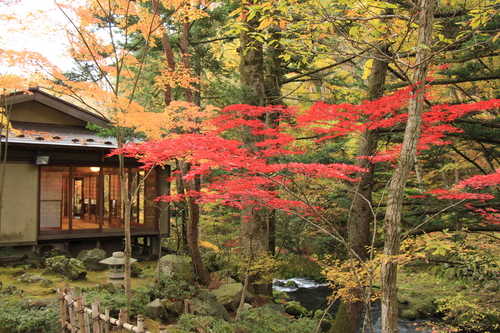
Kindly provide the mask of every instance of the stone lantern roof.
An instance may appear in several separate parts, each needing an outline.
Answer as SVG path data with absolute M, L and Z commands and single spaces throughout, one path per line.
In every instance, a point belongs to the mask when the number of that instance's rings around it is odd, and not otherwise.
M 100 263 L 108 265 L 124 265 L 125 263 L 124 252 L 113 252 L 112 257 L 109 257 L 98 262 Z M 130 258 L 130 263 L 136 262 L 137 260 L 138 259 Z

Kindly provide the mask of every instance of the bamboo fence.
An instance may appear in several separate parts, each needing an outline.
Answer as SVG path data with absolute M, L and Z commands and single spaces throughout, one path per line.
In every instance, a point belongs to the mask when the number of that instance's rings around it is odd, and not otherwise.
M 117 320 L 109 316 L 109 307 L 106 307 L 104 313 L 101 313 L 101 308 L 99 299 L 97 299 L 88 306 L 84 294 L 76 298 L 75 290 L 68 285 L 63 289 L 58 289 L 60 305 L 61 323 L 61 332 L 66 333 L 108 333 L 112 330 L 113 332 L 124 333 L 128 331 L 139 333 L 152 333 L 144 329 L 144 318 L 139 314 L 136 327 L 129 323 L 128 313 L 128 309 L 121 309 Z M 160 333 L 169 333 L 162 327 L 160 327 Z

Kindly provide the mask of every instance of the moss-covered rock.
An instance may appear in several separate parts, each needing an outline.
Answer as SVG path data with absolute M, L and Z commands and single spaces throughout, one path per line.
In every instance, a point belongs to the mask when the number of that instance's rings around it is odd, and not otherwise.
M 290 280 L 285 283 L 284 283 L 283 287 L 286 288 L 290 288 L 295 289 L 293 288 L 298 288 L 298 284 L 294 280 Z
M 69 252 L 55 248 L 53 248 L 45 253 L 42 257 L 46 259 L 59 256 L 63 256 L 69 259 L 73 257 Z
M 24 253 L 24 254 L 21 260 L 22 265 L 33 268 L 40 268 L 43 264 L 43 258 L 38 255 L 37 253 L 29 251 L 29 252 Z
M 166 309 L 168 314 L 177 317 L 183 314 L 184 308 L 184 302 L 183 300 L 171 301 L 167 299 L 165 299 L 162 301 Z
M 322 332 L 329 332 L 333 324 L 333 320 L 332 316 L 328 314 L 324 315 L 324 311 L 320 310 L 316 310 L 314 313 L 313 318 L 314 319 L 318 321 L 321 321 L 320 326 Z
M 55 256 L 57 257 L 48 258 L 46 261 L 46 268 L 44 272 L 47 273 L 57 274 L 69 279 L 70 280 L 77 280 L 86 278 L 87 272 L 84 265 L 80 260 L 72 258 L 68 258 L 64 256 Z
M 166 255 L 162 257 L 161 256 L 159 264 L 159 268 L 162 274 L 166 276 L 175 276 L 178 278 L 191 283 L 194 282 L 194 275 L 188 263 L 188 259 L 186 257 L 177 255 Z
M 198 296 L 190 300 L 193 307 L 194 313 L 200 315 L 206 315 L 214 317 L 220 320 L 230 321 L 230 317 L 228 312 L 222 303 L 218 302 L 216 296 L 207 290 L 200 290 Z
M 31 284 L 36 283 L 42 283 L 42 281 L 44 285 L 51 285 L 53 282 L 49 279 L 41 275 L 26 273 L 17 278 L 18 279 L 16 280 L 22 283 L 27 283 Z
M 97 248 L 89 250 L 84 250 L 79 253 L 76 259 L 80 260 L 88 271 L 103 271 L 107 269 L 107 265 L 100 263 L 101 259 L 102 260 L 108 257 L 104 250 Z
M 165 321 L 169 320 L 168 319 L 168 315 L 167 310 L 165 306 L 161 301 L 160 299 L 156 299 L 150 303 L 146 306 L 146 316 L 152 319 L 157 319 Z
M 297 318 L 302 317 L 306 317 L 309 315 L 309 311 L 305 308 L 301 306 L 299 302 L 293 301 L 291 301 L 286 303 L 285 308 L 285 312 L 288 314 L 293 316 Z
M 221 285 L 220 287 L 211 291 L 212 294 L 216 296 L 217 300 L 223 304 L 228 311 L 234 311 L 238 308 L 241 298 L 243 288 L 243 284 L 237 282 L 235 283 L 229 283 Z M 250 292 L 246 291 L 245 298 L 245 303 L 252 303 L 255 297 Z

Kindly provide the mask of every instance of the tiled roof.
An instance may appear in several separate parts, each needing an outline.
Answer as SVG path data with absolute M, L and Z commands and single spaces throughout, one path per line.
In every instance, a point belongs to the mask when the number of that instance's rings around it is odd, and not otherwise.
M 105 148 L 112 149 L 117 147 L 116 138 L 102 138 L 98 137 L 96 132 L 84 128 L 68 126 L 64 126 L 48 124 L 16 123 L 12 126 L 23 133 L 17 136 L 12 134 L 8 136 L 8 142 L 12 144 L 24 144 L 46 146 L 75 147 Z M 2 142 L 6 142 L 6 138 L 2 136 Z

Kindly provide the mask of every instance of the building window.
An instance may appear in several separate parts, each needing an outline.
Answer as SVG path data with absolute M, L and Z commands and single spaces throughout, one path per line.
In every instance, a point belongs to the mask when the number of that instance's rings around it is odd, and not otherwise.
M 75 232 L 92 230 L 105 232 L 110 229 L 123 227 L 125 213 L 121 195 L 121 187 L 118 167 L 101 166 L 97 167 L 67 166 L 42 166 L 41 170 L 40 183 L 40 231 L 57 230 L 63 230 Z M 157 196 L 156 181 L 156 171 L 153 170 L 147 174 L 141 168 L 126 168 L 126 185 L 130 192 L 137 193 L 132 202 L 131 215 L 131 227 L 147 227 L 156 228 L 156 204 L 155 200 Z

